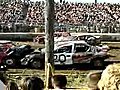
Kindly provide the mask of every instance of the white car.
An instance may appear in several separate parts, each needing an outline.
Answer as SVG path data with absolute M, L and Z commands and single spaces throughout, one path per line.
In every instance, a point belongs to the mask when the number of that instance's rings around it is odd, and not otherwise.
M 69 41 L 65 42 L 62 42 L 55 44 L 54 49 L 54 65 L 70 65 L 84 63 L 88 63 L 92 64 L 91 66 L 103 67 L 104 65 L 104 60 L 109 57 L 107 57 L 107 52 L 104 47 L 104 50 L 102 50 L 102 47 L 96 46 L 92 46 L 88 44 L 84 41 Z M 30 66 L 30 65 L 35 68 L 40 68 L 44 66 L 45 60 L 45 49 L 42 49 L 40 53 L 27 55 L 26 57 L 21 60 L 22 61 L 22 65 L 26 65 Z M 25 64 L 26 63 L 28 64 Z
M 95 63 L 98 62 L 98 58 L 99 60 L 99 65 L 101 63 L 102 65 L 103 61 L 101 59 L 106 57 L 107 55 L 107 51 L 106 51 L 108 47 L 107 46 L 105 51 L 105 47 L 103 51 L 102 49 L 104 48 L 97 46 L 92 46 L 88 44 L 84 41 L 66 41 L 68 42 L 63 42 L 62 44 L 62 42 L 56 45 L 55 44 L 54 55 L 54 64 L 57 65 L 63 65 L 61 64 L 65 65 L 64 64 L 68 65 L 78 63 L 89 63 L 94 62 L 94 64 L 98 65 L 98 63 Z

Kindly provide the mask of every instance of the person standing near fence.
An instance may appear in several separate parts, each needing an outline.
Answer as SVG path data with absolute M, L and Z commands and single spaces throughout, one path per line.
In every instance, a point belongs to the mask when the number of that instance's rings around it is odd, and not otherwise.
M 34 76 L 32 77 L 26 77 L 26 78 L 22 80 L 21 85 L 20 85 L 22 90 L 43 90 L 44 88 L 44 83 L 42 79 L 38 77 Z
M 55 90 L 65 90 L 66 89 L 67 79 L 65 75 L 54 75 L 52 78 L 52 84 Z

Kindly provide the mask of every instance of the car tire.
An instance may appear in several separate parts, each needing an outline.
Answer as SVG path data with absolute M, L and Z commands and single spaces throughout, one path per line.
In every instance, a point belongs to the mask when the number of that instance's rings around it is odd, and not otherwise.
M 38 69 L 43 67 L 41 61 L 40 60 L 36 60 L 32 62 L 31 63 L 31 67 L 37 69 Z
M 8 66 L 15 66 L 15 60 L 11 58 L 9 58 L 5 60 L 5 64 Z
M 64 54 L 60 54 L 62 55 L 59 55 L 59 60 L 62 64 L 63 63 L 66 61 L 66 56 Z M 60 59 L 63 58 L 65 59 Z
M 92 66 L 95 67 L 100 68 L 104 67 L 104 60 L 100 59 L 96 59 L 92 60 Z

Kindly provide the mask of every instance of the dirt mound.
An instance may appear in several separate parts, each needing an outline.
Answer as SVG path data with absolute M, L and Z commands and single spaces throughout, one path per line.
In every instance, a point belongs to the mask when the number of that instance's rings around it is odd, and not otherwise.
M 113 64 L 108 66 L 107 66 L 105 70 L 103 72 L 101 76 L 101 78 L 99 82 L 98 81 L 98 86 L 100 89 L 101 90 L 120 90 L 120 64 Z

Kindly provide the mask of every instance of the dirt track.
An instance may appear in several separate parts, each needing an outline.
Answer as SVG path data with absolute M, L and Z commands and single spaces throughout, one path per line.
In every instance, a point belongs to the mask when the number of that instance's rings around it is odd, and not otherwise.
M 106 46 L 106 44 L 111 48 L 109 52 L 107 52 L 111 55 L 110 59 L 115 60 L 119 60 L 120 58 L 120 42 L 102 42 L 102 44 L 105 44 Z M 18 44 L 18 45 L 25 44 L 30 44 L 33 48 L 37 49 L 35 48 L 44 48 L 44 44 L 39 44 L 31 42 L 14 42 Z
M 65 74 L 67 77 L 68 81 L 67 86 L 68 88 L 79 87 L 86 88 L 87 83 L 86 78 L 86 77 L 89 72 L 96 71 L 102 71 L 100 70 L 55 70 L 55 74 Z M 14 80 L 19 83 L 20 79 L 24 77 L 29 76 L 35 75 L 40 77 L 44 80 L 45 79 L 44 75 L 44 71 L 43 70 L 23 69 L 9 69 L 7 72 L 9 78 L 13 80 Z M 109 52 L 111 56 L 110 59 L 115 60 L 119 60 L 120 58 L 120 49 L 118 49 L 112 48 Z M 44 45 L 36 44 L 29 42 L 25 42 L 24 44 L 29 44 L 33 46 L 34 48 L 43 47 L 44 47 Z M 120 47 L 120 43 L 108 43 L 107 45 L 111 47 L 111 46 L 114 47 Z M 23 44 L 24 43 L 22 42 L 17 43 L 19 44 Z M 82 90 L 88 90 L 86 89 L 79 89 Z

